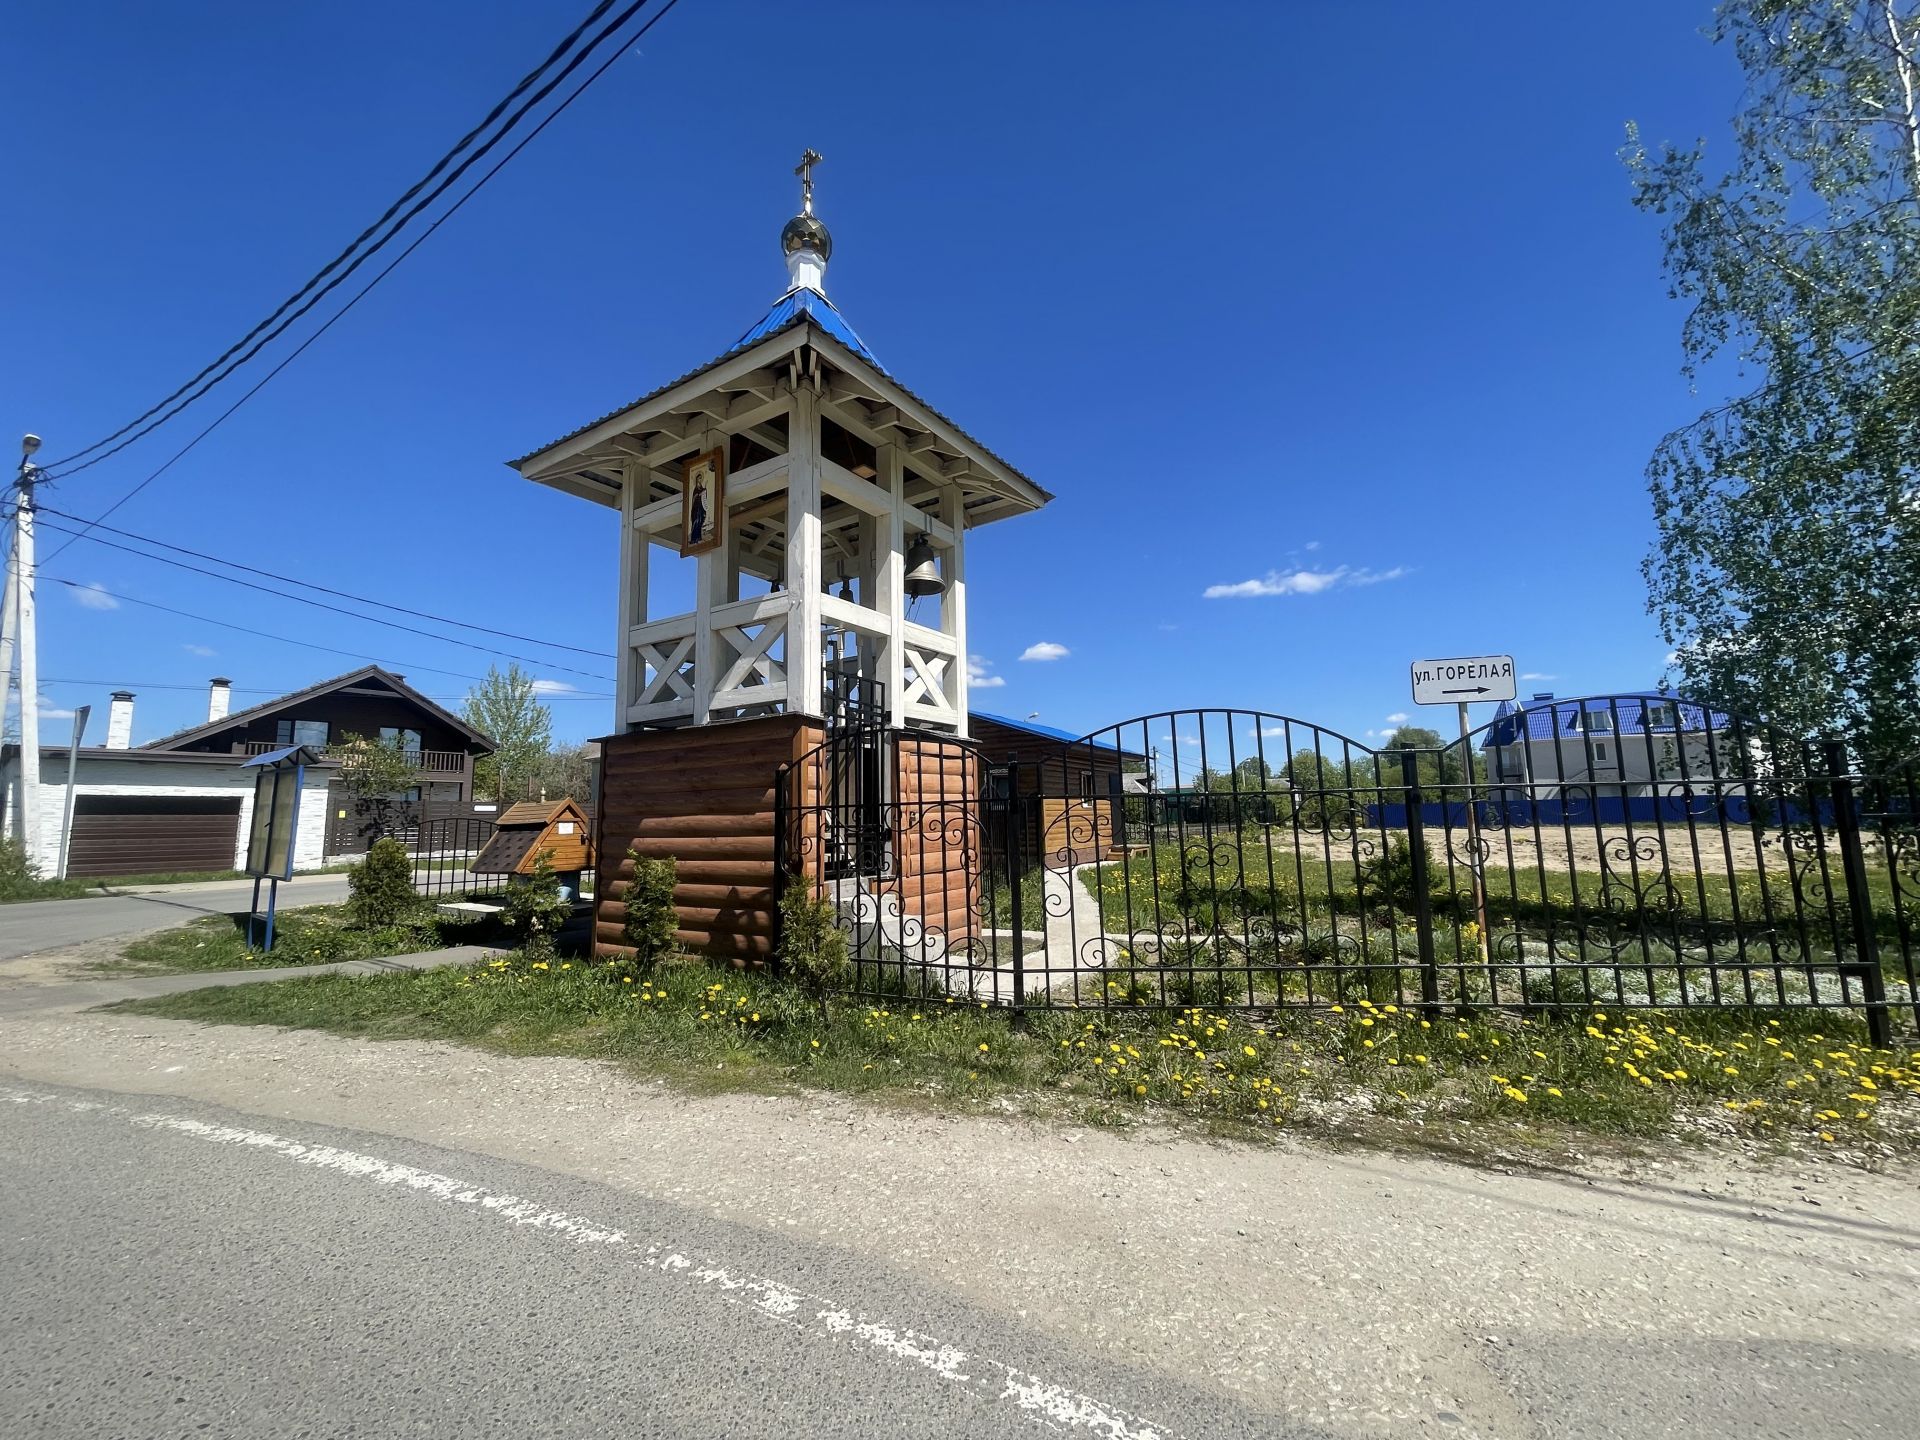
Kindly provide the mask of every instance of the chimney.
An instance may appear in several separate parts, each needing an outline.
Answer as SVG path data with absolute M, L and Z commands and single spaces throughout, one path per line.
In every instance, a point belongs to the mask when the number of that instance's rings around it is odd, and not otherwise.
M 123 750 L 130 748 L 133 712 L 134 693 L 126 691 L 114 691 L 110 698 L 109 717 L 105 748 Z
M 228 715 L 230 707 L 231 681 L 224 677 L 215 677 L 210 682 L 207 719 L 209 723 L 223 719 Z
M 1534 701 L 1550 701 L 1555 698 L 1553 692 L 1535 692 L 1531 698 Z

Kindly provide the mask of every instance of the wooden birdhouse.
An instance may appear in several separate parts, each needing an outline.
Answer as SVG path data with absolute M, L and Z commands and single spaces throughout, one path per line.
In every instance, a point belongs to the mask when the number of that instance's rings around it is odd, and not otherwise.
M 572 799 L 555 802 L 520 802 L 508 808 L 498 819 L 494 834 L 468 868 L 475 875 L 531 876 L 540 854 L 547 853 L 550 867 L 558 876 L 576 875 L 594 866 L 594 852 L 587 815 Z

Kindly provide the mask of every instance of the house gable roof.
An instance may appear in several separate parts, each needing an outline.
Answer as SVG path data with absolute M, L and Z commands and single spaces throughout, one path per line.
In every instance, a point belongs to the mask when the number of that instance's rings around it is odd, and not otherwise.
M 497 747 L 492 739 L 455 714 L 445 709 L 379 666 L 371 665 L 337 676 L 269 701 L 232 712 L 218 720 L 202 723 L 135 747 L 139 752 L 176 750 L 335 691 L 372 681 L 393 690 L 395 697 L 412 704 L 465 736 L 477 753 L 492 754 Z
M 1628 735 L 1720 732 L 1732 727 L 1730 715 L 1665 692 L 1651 691 L 1617 695 L 1567 699 L 1547 698 L 1524 702 L 1502 702 L 1484 737 L 1484 746 L 1514 745 L 1521 736 L 1521 713 L 1529 740 L 1552 740 L 1558 737 Z M 1649 724 L 1648 708 L 1658 708 L 1658 719 Z M 1605 718 L 1598 727 L 1586 719 L 1589 714 Z

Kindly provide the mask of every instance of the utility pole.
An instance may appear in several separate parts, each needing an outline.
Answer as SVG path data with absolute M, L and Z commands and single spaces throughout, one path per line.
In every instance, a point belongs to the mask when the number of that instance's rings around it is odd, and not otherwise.
M 21 758 L 17 834 L 29 856 L 37 856 L 40 841 L 39 818 L 40 765 L 35 607 L 34 603 L 33 494 L 39 471 L 31 458 L 42 442 L 30 433 L 23 438 L 14 520 L 15 530 L 9 573 L 19 675 Z

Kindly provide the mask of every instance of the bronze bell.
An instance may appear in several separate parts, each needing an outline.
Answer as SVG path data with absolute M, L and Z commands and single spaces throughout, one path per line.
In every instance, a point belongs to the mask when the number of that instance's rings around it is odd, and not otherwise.
M 905 557 L 906 569 L 903 582 L 905 593 L 914 598 L 943 594 L 947 588 L 947 583 L 939 572 L 933 549 L 924 532 L 913 540 Z

